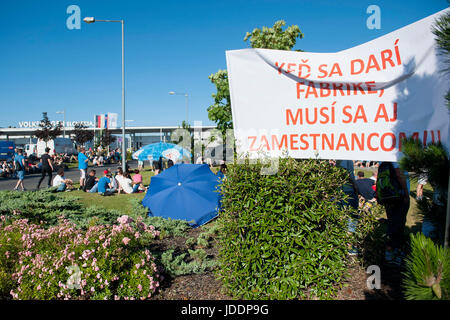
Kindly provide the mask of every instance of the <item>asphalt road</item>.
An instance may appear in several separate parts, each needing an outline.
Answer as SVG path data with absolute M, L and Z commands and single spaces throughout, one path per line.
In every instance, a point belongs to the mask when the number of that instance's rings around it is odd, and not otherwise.
M 37 174 L 25 175 L 25 178 L 23 182 L 26 190 L 36 190 L 41 174 L 39 173 Z M 13 190 L 18 180 L 19 179 L 13 178 L 4 178 L 0 177 L 0 190 Z M 103 171 L 108 168 L 112 172 L 116 170 L 120 165 L 118 164 L 112 164 L 98 167 L 90 166 L 88 169 L 88 173 L 90 169 L 96 169 L 96 176 L 99 177 L 103 176 Z M 79 183 L 80 176 L 80 172 L 78 168 L 72 168 L 65 171 L 65 177 L 74 181 L 74 183 Z M 47 187 L 48 176 L 47 175 L 41 184 L 40 189 L 43 189 Z M 137 167 L 137 161 L 129 161 L 128 164 L 131 168 Z M 53 172 L 53 178 L 56 174 L 56 172 Z

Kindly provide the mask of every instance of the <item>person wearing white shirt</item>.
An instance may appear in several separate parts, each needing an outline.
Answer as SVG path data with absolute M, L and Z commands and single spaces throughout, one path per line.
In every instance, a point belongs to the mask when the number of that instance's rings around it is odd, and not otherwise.
M 73 184 L 72 180 L 64 178 L 64 169 L 62 168 L 60 168 L 57 173 L 57 174 L 54 178 L 52 184 L 53 187 L 58 187 L 56 191 L 59 192 L 60 192 L 73 189 L 72 188 L 72 184 Z
M 137 184 L 133 186 L 133 184 L 130 176 L 127 172 L 126 174 L 122 175 L 120 179 L 121 180 L 118 180 L 120 188 L 119 189 L 119 193 L 122 191 L 127 194 L 135 193 L 138 191 L 139 187 L 139 185 Z

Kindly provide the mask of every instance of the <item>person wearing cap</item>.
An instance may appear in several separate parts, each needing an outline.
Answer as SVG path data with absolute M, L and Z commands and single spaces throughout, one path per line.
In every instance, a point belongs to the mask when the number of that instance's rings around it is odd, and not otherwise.
M 97 191 L 98 193 L 103 195 L 112 193 L 114 190 L 112 189 L 111 182 L 111 173 L 107 170 L 104 171 L 104 176 L 99 180 L 97 186 L 98 186 Z

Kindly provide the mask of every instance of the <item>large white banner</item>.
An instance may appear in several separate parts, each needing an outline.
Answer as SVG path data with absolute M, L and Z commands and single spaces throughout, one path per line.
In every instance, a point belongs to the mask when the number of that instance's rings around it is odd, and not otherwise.
M 449 114 L 444 96 L 449 88 L 449 78 L 441 71 L 445 68 L 443 56 L 439 55 L 431 29 L 435 19 L 446 10 L 440 12 L 369 42 L 337 53 L 318 53 L 257 49 L 226 51 L 234 128 L 238 152 L 248 152 L 252 158 L 263 154 L 280 157 L 285 149 L 290 156 L 297 158 L 309 158 L 361 160 L 395 161 L 401 156 L 401 140 L 405 137 L 415 137 L 425 143 L 440 141 L 449 147 Z

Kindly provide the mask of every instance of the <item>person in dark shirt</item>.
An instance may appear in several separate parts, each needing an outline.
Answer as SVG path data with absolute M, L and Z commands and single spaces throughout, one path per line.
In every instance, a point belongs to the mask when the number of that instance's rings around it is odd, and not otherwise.
M 40 162 L 42 163 L 41 172 L 42 174 L 37 186 L 37 189 L 39 189 L 42 182 L 47 174 L 48 174 L 48 187 L 51 187 L 52 181 L 53 164 L 51 158 L 49 154 L 50 148 L 47 147 L 45 150 L 45 154 L 41 156 L 41 160 Z
M 359 192 L 359 194 L 369 201 L 374 199 L 375 197 L 375 192 L 373 188 L 372 187 L 374 184 L 374 180 L 369 178 L 364 178 L 364 172 L 360 171 L 357 174 L 356 184 L 358 188 Z
M 95 175 L 96 175 L 96 171 L 94 170 L 90 170 L 90 171 L 87 178 L 84 186 L 83 187 L 83 191 L 87 192 L 91 190 L 94 187 L 98 180 Z

